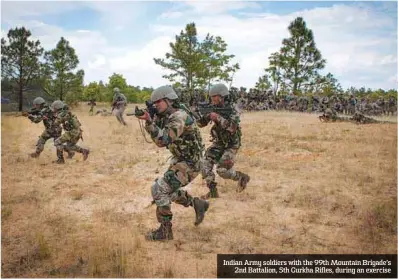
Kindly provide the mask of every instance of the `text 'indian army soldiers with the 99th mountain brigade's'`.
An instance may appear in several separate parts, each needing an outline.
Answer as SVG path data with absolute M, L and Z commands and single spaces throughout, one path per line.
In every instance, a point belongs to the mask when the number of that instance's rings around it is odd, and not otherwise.
M 169 240 L 173 239 L 171 201 L 186 207 L 193 207 L 196 215 L 195 225 L 199 225 L 203 221 L 205 214 L 209 207 L 209 203 L 202 199 L 192 196 L 182 188 L 187 185 L 197 177 L 200 172 L 200 166 L 204 147 L 202 143 L 202 139 L 194 118 L 190 111 L 183 105 L 179 103 L 178 97 L 173 88 L 166 86 L 161 86 L 153 91 L 151 95 L 151 100 L 156 108 L 156 113 L 152 120 L 148 111 L 145 111 L 143 115 L 137 117 L 142 120 L 146 120 L 145 129 L 150 135 L 154 143 L 159 147 L 166 147 L 172 154 L 169 168 L 162 176 L 156 179 L 152 186 L 152 196 L 156 206 L 156 216 L 160 226 L 158 229 L 150 232 L 146 235 L 146 239 L 151 240 Z

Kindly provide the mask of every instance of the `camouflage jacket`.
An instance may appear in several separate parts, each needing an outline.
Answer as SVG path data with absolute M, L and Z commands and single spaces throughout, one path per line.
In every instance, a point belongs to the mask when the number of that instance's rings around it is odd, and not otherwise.
M 170 150 L 170 151 L 175 158 L 179 160 L 183 160 L 195 164 L 201 160 L 203 156 L 204 146 L 202 143 L 202 138 L 198 127 L 193 117 L 188 112 L 183 109 L 177 109 L 170 114 L 162 115 L 156 114 L 152 122 L 147 122 L 145 126 L 146 131 L 150 134 L 152 139 L 158 147 L 165 147 Z
M 210 132 L 212 137 L 212 142 L 217 145 L 221 146 L 225 148 L 233 148 L 235 149 L 240 148 L 241 144 L 240 114 L 235 108 L 232 113 L 228 117 L 224 118 L 225 116 L 218 115 L 217 119 L 212 127 Z M 211 120 L 210 121 L 209 115 L 207 115 L 198 120 L 198 126 L 203 127 L 207 126 Z
M 46 105 L 40 110 L 36 110 L 38 109 L 32 108 L 28 113 L 28 118 L 34 123 L 40 123 L 42 120 L 45 127 L 45 128 L 49 134 L 59 134 L 63 131 L 60 125 L 55 123 L 56 117 L 51 109 L 48 105 Z
M 81 134 L 82 130 L 81 129 L 81 124 L 75 115 L 73 114 L 68 110 L 63 110 L 57 114 L 57 119 L 56 117 L 55 124 L 58 125 L 62 125 L 63 129 L 77 136 Z
M 125 106 L 127 106 L 127 99 L 124 94 L 120 93 L 114 95 L 113 100 L 112 106 L 115 108 L 119 108 Z

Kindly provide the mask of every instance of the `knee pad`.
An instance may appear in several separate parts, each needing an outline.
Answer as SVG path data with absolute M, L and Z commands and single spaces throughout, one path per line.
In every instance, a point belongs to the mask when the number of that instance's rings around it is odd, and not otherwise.
M 219 176 L 225 178 L 223 177 L 227 176 L 227 174 L 228 170 L 226 168 L 218 167 L 216 171 Z
M 168 187 L 168 185 L 163 181 L 162 180 L 164 179 L 158 179 L 152 184 L 151 191 L 152 197 L 158 207 L 161 207 L 170 205 L 171 203 L 170 199 L 168 195 L 164 189 L 162 192 L 162 188 Z
M 46 140 L 41 137 L 39 137 L 39 139 L 37 143 L 37 145 L 44 145 L 46 142 Z
M 182 185 L 178 178 L 176 173 L 174 171 L 170 170 L 169 170 L 165 172 L 164 177 L 165 182 L 172 187 L 174 191 L 175 191 L 181 187 Z

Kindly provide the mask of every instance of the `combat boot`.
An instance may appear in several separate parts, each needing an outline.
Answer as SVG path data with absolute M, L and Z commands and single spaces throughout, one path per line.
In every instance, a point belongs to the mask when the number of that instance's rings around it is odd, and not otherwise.
M 209 182 L 211 183 L 207 185 L 209 189 L 209 192 L 201 197 L 201 198 L 206 200 L 210 198 L 218 198 L 220 197 L 218 193 L 218 191 L 216 187 L 217 183 L 215 182 Z
M 238 186 L 236 191 L 238 192 L 242 192 L 247 186 L 247 185 L 250 180 L 250 176 L 246 174 L 239 171 L 236 171 L 236 173 L 239 179 L 238 182 Z
M 168 222 L 163 222 L 158 229 L 150 232 L 145 236 L 146 239 L 152 241 L 172 240 L 173 240 L 172 224 L 169 220 Z
M 54 160 L 55 163 L 60 164 L 65 164 L 65 162 L 64 158 L 58 158 L 55 162 Z
M 209 206 L 209 202 L 205 200 L 195 197 L 193 201 L 193 205 L 196 215 L 195 226 L 199 225 L 203 220 L 205 215 L 205 212 L 208 210 Z
M 32 154 L 31 152 L 30 157 L 34 158 L 38 158 L 40 155 L 40 153 L 36 152 L 33 153 Z
M 90 152 L 88 149 L 83 149 L 83 153 L 82 151 L 83 157 L 83 161 L 86 161 Z
M 63 157 L 63 152 L 62 150 L 58 150 L 57 148 L 57 155 L 58 159 L 55 161 L 52 162 L 54 163 L 61 164 L 65 164 L 64 155 Z
M 74 151 L 69 151 L 67 152 L 68 154 L 67 159 L 72 159 L 74 157 L 75 153 Z

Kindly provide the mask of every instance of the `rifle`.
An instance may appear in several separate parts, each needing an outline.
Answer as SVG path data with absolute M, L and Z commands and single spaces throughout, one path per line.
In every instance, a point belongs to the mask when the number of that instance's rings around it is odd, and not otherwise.
M 158 112 L 152 101 L 147 100 L 149 101 L 145 101 L 146 107 L 147 107 L 146 109 L 142 109 L 138 108 L 138 106 L 135 107 L 135 112 L 127 113 L 125 114 L 128 116 L 134 116 L 139 117 L 144 115 L 146 110 L 148 112 L 152 120 L 154 117 Z M 151 143 L 151 141 L 150 141 L 146 138 L 144 129 L 142 123 L 138 120 L 140 127 L 141 132 L 146 142 Z
M 31 120 L 32 120 L 37 116 L 38 116 L 42 114 L 40 110 L 32 109 L 34 110 L 24 111 L 22 112 L 22 116 L 27 117 Z
M 198 105 L 193 109 L 194 115 L 197 114 L 198 118 L 201 118 L 207 115 L 212 112 L 214 112 L 221 115 L 222 117 L 227 118 L 232 114 L 233 110 L 234 109 L 230 106 L 224 107 L 218 107 L 208 103 L 198 103 Z
M 147 111 L 150 115 L 151 119 L 155 118 L 154 117 L 158 112 L 156 108 L 153 104 L 153 102 L 149 101 L 145 101 L 146 107 L 147 107 L 146 109 L 142 109 L 138 108 L 138 106 L 135 107 L 135 112 L 127 113 L 125 114 L 128 116 L 139 116 L 137 117 L 144 115 L 145 112 L 143 111 Z

